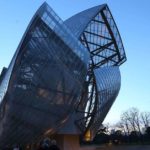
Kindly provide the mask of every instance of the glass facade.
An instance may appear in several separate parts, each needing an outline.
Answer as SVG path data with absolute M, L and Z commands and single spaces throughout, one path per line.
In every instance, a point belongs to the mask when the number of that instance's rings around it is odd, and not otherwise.
M 96 112 L 97 112 L 95 116 L 92 124 L 90 128 L 93 132 L 95 134 L 96 134 L 98 129 L 99 129 L 99 125 L 104 119 L 113 103 L 117 96 L 119 92 L 121 84 L 121 80 L 120 71 L 118 67 L 117 66 L 113 66 L 111 67 L 104 67 L 100 69 L 100 68 L 95 70 L 94 72 L 95 72 L 96 79 L 98 90 L 98 99 L 96 108 Z
M 63 22 L 49 6 L 45 2 L 37 11 L 33 17 L 22 39 L 8 68 L 3 71 L 0 77 L 0 148 L 6 145 L 20 144 L 25 145 L 40 139 L 42 136 L 51 135 L 56 133 L 64 133 L 85 134 L 88 130 L 92 130 L 93 135 L 95 135 L 100 125 L 105 117 L 116 97 L 119 91 L 121 82 L 119 70 L 119 65 L 123 63 L 126 59 L 120 35 L 107 5 L 98 6 L 84 11 Z
M 26 144 L 35 140 L 35 137 L 39 137 L 48 131 L 52 133 L 59 129 L 66 121 L 70 113 L 73 111 L 76 104 L 79 100 L 83 83 L 86 77 L 89 57 L 89 54 L 86 49 L 67 28 L 60 19 L 45 2 L 34 16 L 23 38 L 19 47 L 16 52 L 0 86 L 1 100 L 1 122 L 2 127 L 3 125 L 3 130 L 0 134 L 0 145 L 6 145 L 9 140 L 10 146 L 17 142 L 18 143 Z

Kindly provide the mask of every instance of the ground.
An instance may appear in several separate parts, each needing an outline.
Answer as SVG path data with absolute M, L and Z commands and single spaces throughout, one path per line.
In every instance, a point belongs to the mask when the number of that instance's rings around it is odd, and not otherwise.
M 134 146 L 136 145 L 132 146 L 93 146 L 89 147 L 91 146 L 87 147 L 82 147 L 81 150 L 150 150 L 150 145 L 142 145 Z

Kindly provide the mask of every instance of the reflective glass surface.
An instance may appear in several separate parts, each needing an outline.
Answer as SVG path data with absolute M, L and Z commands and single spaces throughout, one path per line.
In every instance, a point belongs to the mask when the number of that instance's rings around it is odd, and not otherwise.
M 27 144 L 32 142 L 44 134 L 51 134 L 57 131 L 68 120 L 70 113 L 74 111 L 75 106 L 78 101 L 81 94 L 82 85 L 86 77 L 89 55 L 85 48 L 63 24 L 59 18 L 45 2 L 34 16 L 21 42 L 3 79 L 0 85 L 1 114 L 0 133 L 0 146 L 7 145 L 12 145 L 15 143 Z

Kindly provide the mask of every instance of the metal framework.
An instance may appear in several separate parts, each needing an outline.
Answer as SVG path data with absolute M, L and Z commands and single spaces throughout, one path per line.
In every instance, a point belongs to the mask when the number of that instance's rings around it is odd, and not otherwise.
M 88 23 L 85 29 L 81 33 L 79 38 L 81 42 L 87 49 L 90 53 L 90 60 L 89 67 L 86 80 L 85 87 L 78 106 L 77 107 L 77 112 L 85 114 L 83 118 L 76 120 L 76 124 L 85 135 L 88 130 L 92 130 L 94 136 L 98 130 L 95 128 L 99 128 L 99 126 L 95 127 L 91 126 L 99 114 L 97 112 L 102 108 L 98 105 L 102 105 L 101 100 L 99 97 L 99 93 L 96 81 L 94 70 L 103 67 L 115 66 L 119 66 L 126 61 L 126 56 L 124 50 L 124 49 L 120 35 L 111 13 L 107 5 L 104 5 L 102 8 Z M 86 100 L 86 104 L 84 107 L 83 104 L 84 102 L 84 105 Z M 101 95 L 102 91 L 100 91 Z

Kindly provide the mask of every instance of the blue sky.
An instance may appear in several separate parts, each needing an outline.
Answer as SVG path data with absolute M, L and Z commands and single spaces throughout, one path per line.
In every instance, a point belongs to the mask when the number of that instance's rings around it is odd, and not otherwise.
M 83 10 L 100 4 L 107 3 L 113 15 L 119 29 L 124 45 L 128 61 L 119 68 L 121 68 L 122 82 L 122 86 L 119 95 L 107 116 L 105 122 L 116 122 L 119 118 L 122 112 L 130 107 L 136 107 L 143 111 L 150 111 L 150 45 L 150 1 L 148 0 L 47 0 L 47 2 L 62 19 L 64 20 L 73 15 Z M 45 0 L 0 0 L 0 71 L 4 65 L 7 67 L 13 55 L 30 20 L 38 8 Z

